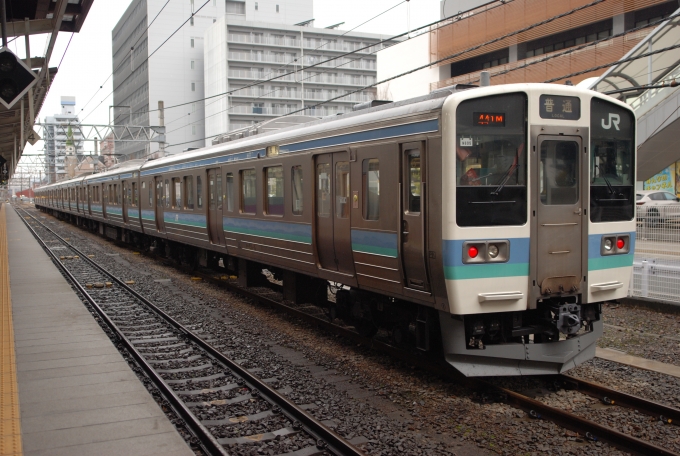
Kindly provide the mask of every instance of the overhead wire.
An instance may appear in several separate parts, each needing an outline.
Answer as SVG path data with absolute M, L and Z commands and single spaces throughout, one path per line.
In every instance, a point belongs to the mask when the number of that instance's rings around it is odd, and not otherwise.
M 679 16 L 680 13 L 676 13 L 666 18 L 655 21 L 643 26 L 640 26 L 632 29 L 580 45 L 571 48 L 562 52 L 554 53 L 538 59 L 527 62 L 514 68 L 510 68 L 490 74 L 491 77 L 504 75 L 514 71 L 520 70 L 552 59 L 561 57 L 610 40 L 621 37 L 626 35 L 661 23 Z M 570 77 L 570 75 L 564 77 L 545 82 L 552 82 Z M 470 80 L 470 83 L 478 82 L 479 78 Z
M 193 11 L 191 15 L 178 27 L 174 31 L 152 52 L 141 62 L 137 65 L 142 65 L 145 63 L 157 52 L 180 30 L 202 9 L 210 2 L 210 0 L 206 0 L 204 4 L 199 7 L 196 11 Z M 109 96 L 114 93 L 114 91 L 127 81 L 128 77 L 118 85 L 115 87 L 106 95 L 105 99 L 100 102 L 97 106 L 98 107 Z M 82 119 L 84 120 L 92 114 L 95 108 Z M 131 75 L 127 77 L 133 76 Z
M 435 25 L 456 19 L 456 21 L 468 19 L 474 15 L 462 17 L 462 16 L 478 8 L 473 9 L 429 23 L 414 29 L 409 32 L 405 32 L 381 40 L 376 43 L 370 44 L 328 59 L 307 66 L 303 66 L 299 69 L 285 73 L 277 75 L 271 78 L 256 81 L 240 87 L 217 94 L 191 101 L 164 107 L 165 111 L 175 108 L 188 105 L 195 102 L 205 101 L 211 99 L 234 93 L 238 91 L 242 90 L 291 75 L 300 72 L 324 65 L 324 64 L 359 52 L 370 48 L 379 46 L 383 44 Z M 516 0 L 507 0 L 504 2 L 500 0 L 498 5 L 484 10 L 486 11 L 500 7 Z M 141 113 L 147 113 L 159 111 L 157 109 L 153 109 L 146 111 L 138 111 Z M 283 66 L 284 67 L 290 64 L 290 62 Z M 600 2 L 605 0 L 598 0 Z
M 408 0 L 404 0 L 399 3 L 387 9 L 338 36 L 338 38 L 346 35 L 359 27 L 364 25 L 394 9 L 404 3 L 408 3 Z M 320 64 L 338 59 L 372 47 L 377 49 L 367 54 L 373 54 L 378 51 L 377 47 L 386 40 L 381 40 L 380 42 L 365 46 L 360 48 L 324 61 L 318 63 Z M 166 135 L 195 124 L 213 116 L 232 110 L 233 106 L 212 114 L 196 121 L 190 122 L 176 129 L 166 132 Z M 278 78 L 283 76 L 279 76 L 275 78 L 256 81 L 244 87 L 240 87 L 233 90 L 232 93 L 251 87 L 260 85 L 264 83 Z M 226 96 L 230 93 L 226 93 L 222 95 L 208 97 L 177 105 L 166 107 L 166 110 L 172 108 L 192 104 L 212 98 L 217 97 Z M 267 74 L 271 74 L 289 65 L 298 61 L 298 57 L 276 68 L 271 69 Z M 319 68 L 324 75 L 328 70 L 332 70 L 361 59 L 354 59 L 331 68 Z M 257 100 L 272 95 L 281 89 L 276 89 L 265 93 L 255 98 Z M 328 39 L 323 44 L 310 51 L 315 52 L 333 41 Z M 315 73 L 300 80 L 300 82 L 308 80 L 319 75 L 321 73 Z M 204 107 L 212 106 L 215 103 L 224 100 L 220 97 Z M 169 123 L 172 123 L 193 113 L 189 113 Z M 298 72 L 297 70 L 286 74 L 292 74 Z M 300 56 L 303 60 L 302 64 L 304 65 L 304 56 Z M 316 64 L 307 68 L 318 66 Z M 157 110 L 151 110 L 146 112 L 152 112 Z M 304 68 L 299 71 L 304 72 Z M 402 34 L 397 36 L 404 36 Z
M 550 23 L 601 3 L 606 0 L 594 0 L 594 1 L 567 11 L 517 30 L 454 53 L 439 59 L 387 78 L 332 98 L 323 101 L 288 113 L 281 116 L 284 117 L 308 110 L 324 104 L 350 95 L 361 91 L 405 76 L 440 63 L 454 59 L 464 54 L 503 40 L 543 25 Z M 221 133 L 199 139 L 170 145 L 166 145 L 166 148 L 191 143 L 197 141 L 208 139 L 225 134 Z
M 115 72 L 119 70 L 126 60 L 124 57 L 121 62 L 111 73 L 106 79 L 83 107 L 81 110 L 82 111 L 87 107 L 92 100 L 108 81 L 115 73 Z M 165 4 L 161 8 L 154 18 L 148 25 L 144 31 L 140 35 L 132 46 L 135 47 L 139 41 L 149 29 L 163 11 L 168 4 L 172 0 L 167 0 Z

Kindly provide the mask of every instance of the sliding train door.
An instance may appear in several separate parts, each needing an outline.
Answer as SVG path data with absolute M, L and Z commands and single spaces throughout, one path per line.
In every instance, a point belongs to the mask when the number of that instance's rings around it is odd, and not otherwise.
M 402 178 L 401 182 L 401 254 L 406 288 L 429 293 L 430 287 L 426 265 L 426 214 L 425 143 L 421 141 L 401 145 Z
M 224 196 L 221 170 L 219 168 L 208 170 L 208 224 L 207 222 L 210 242 L 214 245 L 224 245 L 223 210 L 223 204 Z
M 169 195 L 164 193 L 163 180 L 161 176 L 157 176 L 155 179 L 155 194 L 156 198 L 155 205 L 155 214 L 156 228 L 159 233 L 165 233 L 164 220 L 164 204 Z
M 315 156 L 315 168 L 316 208 L 315 212 L 316 226 L 316 248 L 321 268 L 354 276 L 354 266 L 351 245 L 351 235 L 350 212 L 351 203 L 350 188 L 350 166 L 348 153 L 345 151 Z

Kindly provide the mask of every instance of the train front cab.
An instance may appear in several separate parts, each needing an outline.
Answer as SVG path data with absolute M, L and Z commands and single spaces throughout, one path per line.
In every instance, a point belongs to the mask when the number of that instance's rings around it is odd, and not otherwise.
M 569 369 L 595 356 L 596 340 L 602 335 L 601 302 L 627 296 L 635 238 L 634 204 L 635 160 L 635 118 L 627 106 L 580 89 L 551 85 L 516 86 L 495 89 L 496 95 L 474 99 L 474 90 L 452 98 L 445 103 L 444 168 L 456 178 L 444 180 L 444 195 L 456 195 L 443 204 L 444 263 L 451 314 L 440 313 L 445 356 L 448 362 L 466 375 L 521 375 L 559 373 Z

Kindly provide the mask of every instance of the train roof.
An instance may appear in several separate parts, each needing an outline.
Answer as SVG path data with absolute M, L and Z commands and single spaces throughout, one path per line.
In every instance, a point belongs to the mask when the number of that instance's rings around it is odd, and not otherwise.
M 332 117 L 328 117 L 310 122 L 235 140 L 225 143 L 210 146 L 194 151 L 169 156 L 154 160 L 147 161 L 142 167 L 141 171 L 150 170 L 183 162 L 196 160 L 217 155 L 223 155 L 234 154 L 245 151 L 254 151 L 270 145 L 280 145 L 290 141 L 322 133 L 332 136 L 333 132 L 348 128 L 389 119 L 412 116 L 440 109 L 447 97 L 453 93 L 474 88 L 477 86 L 465 85 L 457 85 L 435 91 L 427 95 L 397 102 L 393 102 Z

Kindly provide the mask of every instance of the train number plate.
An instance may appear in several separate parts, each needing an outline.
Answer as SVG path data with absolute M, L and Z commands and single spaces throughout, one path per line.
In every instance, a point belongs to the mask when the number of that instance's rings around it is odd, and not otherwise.
M 473 138 L 471 137 L 468 138 L 462 137 L 460 139 L 460 147 L 472 147 L 473 145 Z

